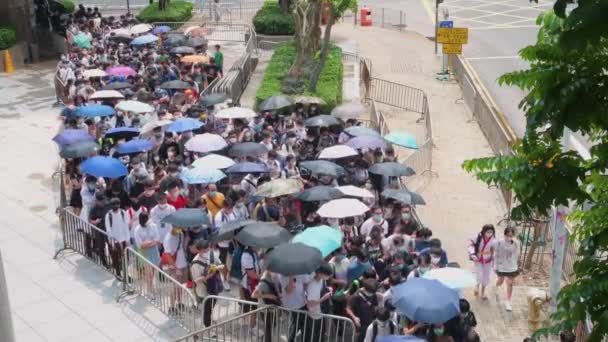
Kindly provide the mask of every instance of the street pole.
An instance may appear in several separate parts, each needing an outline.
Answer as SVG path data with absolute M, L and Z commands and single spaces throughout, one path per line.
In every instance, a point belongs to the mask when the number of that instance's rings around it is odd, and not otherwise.
M 441 1 L 442 3 L 442 0 L 436 0 L 435 13 L 435 44 L 434 49 L 435 47 L 435 55 L 439 54 L 438 53 L 438 41 L 437 43 L 438 27 L 439 23 L 438 16 L 438 8 Z
M 566 208 L 563 206 L 558 206 L 554 211 L 552 222 L 553 227 L 552 262 L 549 282 L 550 306 L 550 312 L 552 313 L 556 311 L 557 305 L 557 296 L 561 288 L 561 284 L 563 268 L 564 254 L 568 237 L 566 229 Z
M 126 0 L 127 10 L 127 15 L 130 15 L 130 1 L 128 0 Z
M 14 331 L 12 323 L 12 318 L 10 308 L 7 285 L 4 272 L 4 268 L 1 253 L 0 256 L 0 336 L 2 336 L 2 342 L 15 342 Z

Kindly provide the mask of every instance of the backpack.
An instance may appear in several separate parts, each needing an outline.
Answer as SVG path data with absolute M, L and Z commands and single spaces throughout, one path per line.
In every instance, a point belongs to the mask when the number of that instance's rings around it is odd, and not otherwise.
M 223 284 L 220 273 L 217 270 L 214 275 L 210 278 L 209 278 L 205 284 L 207 291 L 208 295 L 217 295 L 223 291 Z M 199 260 L 193 260 L 190 265 L 200 265 L 204 267 L 206 273 L 208 270 L 211 265 Z M 213 265 L 216 260 L 212 250 L 210 253 L 210 260 Z
M 120 211 L 121 217 L 123 221 L 125 221 L 125 217 L 124 210 L 120 209 L 119 209 Z M 111 213 L 109 216 L 109 222 L 111 228 L 113 225 L 113 221 Z
M 277 296 L 275 297 L 280 298 L 279 294 L 274 284 L 270 281 L 266 279 L 261 279 L 260 282 L 266 284 L 268 287 L 272 295 Z M 278 300 L 270 299 L 263 299 L 264 304 L 280 306 L 281 304 L 282 303 Z
M 230 273 L 230 277 L 238 280 L 241 281 L 243 276 L 241 268 L 241 263 L 239 262 L 232 262 L 231 265 Z M 237 246 L 234 250 L 232 258 L 232 260 L 239 261 L 240 261 L 244 249 L 245 248 L 240 245 L 237 244 Z
M 374 321 L 372 324 L 372 337 L 371 341 L 374 342 L 375 342 L 378 334 L 378 322 L 379 321 L 375 320 Z M 395 323 L 391 320 L 389 318 L 389 329 L 390 331 L 389 335 L 394 335 L 395 333 L 396 328 Z

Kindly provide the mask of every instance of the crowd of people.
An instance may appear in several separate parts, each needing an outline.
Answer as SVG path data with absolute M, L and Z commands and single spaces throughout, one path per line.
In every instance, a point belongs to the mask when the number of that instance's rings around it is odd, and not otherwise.
M 321 104 L 314 101 L 262 112 L 248 118 L 223 119 L 216 114 L 227 106 L 219 95 L 199 96 L 211 79 L 222 76 L 223 55 L 218 44 L 212 57 L 202 48 L 194 47 L 193 55 L 210 57 L 206 64 L 183 62 L 184 54 L 170 52 L 176 46 L 164 46 L 167 32 L 157 32 L 160 40 L 135 46 L 128 42 L 148 32 L 126 36 L 115 31 L 134 27 L 131 17 L 89 19 L 86 15 L 73 22 L 68 29 L 73 37 L 84 35 L 89 37 L 90 47 L 83 48 L 72 42 L 69 54 L 59 62 L 58 73 L 67 83 L 66 106 L 62 113 L 65 131 L 82 130 L 98 148 L 91 154 L 65 157 L 65 171 L 69 178 L 69 205 L 76 214 L 105 233 L 90 237 L 91 253 L 104 254 L 107 248 L 117 277 L 123 274 L 121 258 L 126 247 L 132 246 L 151 263 L 162 268 L 177 281 L 191 284 L 195 295 L 202 300 L 208 295 L 221 295 L 238 283 L 242 299 L 309 312 L 311 331 L 300 332 L 306 341 L 322 341 L 328 333 L 315 324 L 325 313 L 345 317 L 354 323 L 358 342 L 371 342 L 384 335 L 413 335 L 429 341 L 478 341 L 475 317 L 467 300 L 460 298 L 459 314 L 440 324 L 416 321 L 399 312 L 391 301 L 394 288 L 415 278 L 421 278 L 434 269 L 460 266 L 450 262 L 441 240 L 419 221 L 412 202 L 381 196 L 384 190 L 399 187 L 399 178 L 370 172 L 373 165 L 398 161 L 395 151 L 389 144 L 383 148 L 356 148 L 356 154 L 334 159 L 330 163 L 346 172 L 321 172 L 302 167 L 304 162 L 317 160 L 320 152 L 347 143 L 366 130 L 356 118 L 321 124 L 307 124 L 307 119 L 319 117 Z M 272 248 L 256 248 L 231 239 L 215 239 L 226 227 L 247 220 L 277 224 L 294 234 L 310 227 L 328 226 L 344 234 L 341 246 L 332 251 L 312 274 L 282 275 L 265 268 L 265 258 Z M 484 301 L 493 265 L 498 276 L 497 287 L 507 283 L 505 306 L 509 311 L 513 280 L 517 275 L 518 246 L 512 228 L 506 228 L 503 239 L 497 239 L 495 227 L 487 224 L 470 243 L 469 254 L 477 269 L 478 283 L 476 293 Z M 365 214 L 339 218 L 320 215 L 317 211 L 327 200 L 307 200 L 300 197 L 301 191 L 323 187 L 332 188 L 351 185 L 372 194 L 359 199 L 369 209 Z M 190 182 L 184 175 L 194 168 L 205 167 L 208 156 L 233 160 L 234 165 L 253 166 L 255 171 L 227 173 L 227 177 L 206 183 Z M 128 170 L 127 174 L 116 177 L 97 176 L 83 172 L 79 165 L 93 155 L 110 156 L 120 161 Z M 164 219 L 186 208 L 200 209 L 208 219 L 196 226 L 184 227 L 169 223 Z M 266 184 L 281 179 L 298 181 L 300 191 L 278 196 L 258 196 L 258 191 Z M 208 154 L 190 150 L 188 142 L 203 133 L 222 139 L 221 147 Z M 142 112 L 121 110 L 120 102 L 129 100 L 148 104 L 152 110 Z M 234 155 L 228 152 L 245 142 L 262 146 L 262 152 Z M 106 71 L 122 67 L 132 69 L 132 74 L 89 76 L 91 70 Z M 97 98 L 94 93 L 104 89 L 119 90 L 123 98 Z M 124 153 L 124 146 L 136 140 L 145 140 L 148 147 Z M 114 109 L 110 114 L 97 115 L 83 109 L 94 110 L 99 104 Z M 205 326 L 210 324 L 213 301 L 204 307 Z M 187 119 L 195 121 L 194 125 L 182 129 L 171 126 Z M 166 88 L 163 83 L 180 80 L 188 87 Z M 294 328 L 287 340 L 293 341 L 298 333 Z

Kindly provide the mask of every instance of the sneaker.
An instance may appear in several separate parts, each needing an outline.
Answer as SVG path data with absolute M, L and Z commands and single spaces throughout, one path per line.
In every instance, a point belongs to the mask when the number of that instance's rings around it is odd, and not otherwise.
M 506 311 L 511 312 L 512 310 L 512 306 L 510 301 L 506 301 L 505 303 L 505 307 Z

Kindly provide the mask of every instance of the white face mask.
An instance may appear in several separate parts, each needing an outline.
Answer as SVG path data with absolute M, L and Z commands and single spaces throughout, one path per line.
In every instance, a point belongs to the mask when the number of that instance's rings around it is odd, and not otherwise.
M 436 257 L 432 256 L 431 259 L 431 263 L 435 265 L 437 265 L 440 261 L 441 258 L 440 257 Z
M 492 237 L 493 236 L 493 232 L 491 231 L 487 231 L 485 234 L 485 238 L 488 239 Z

